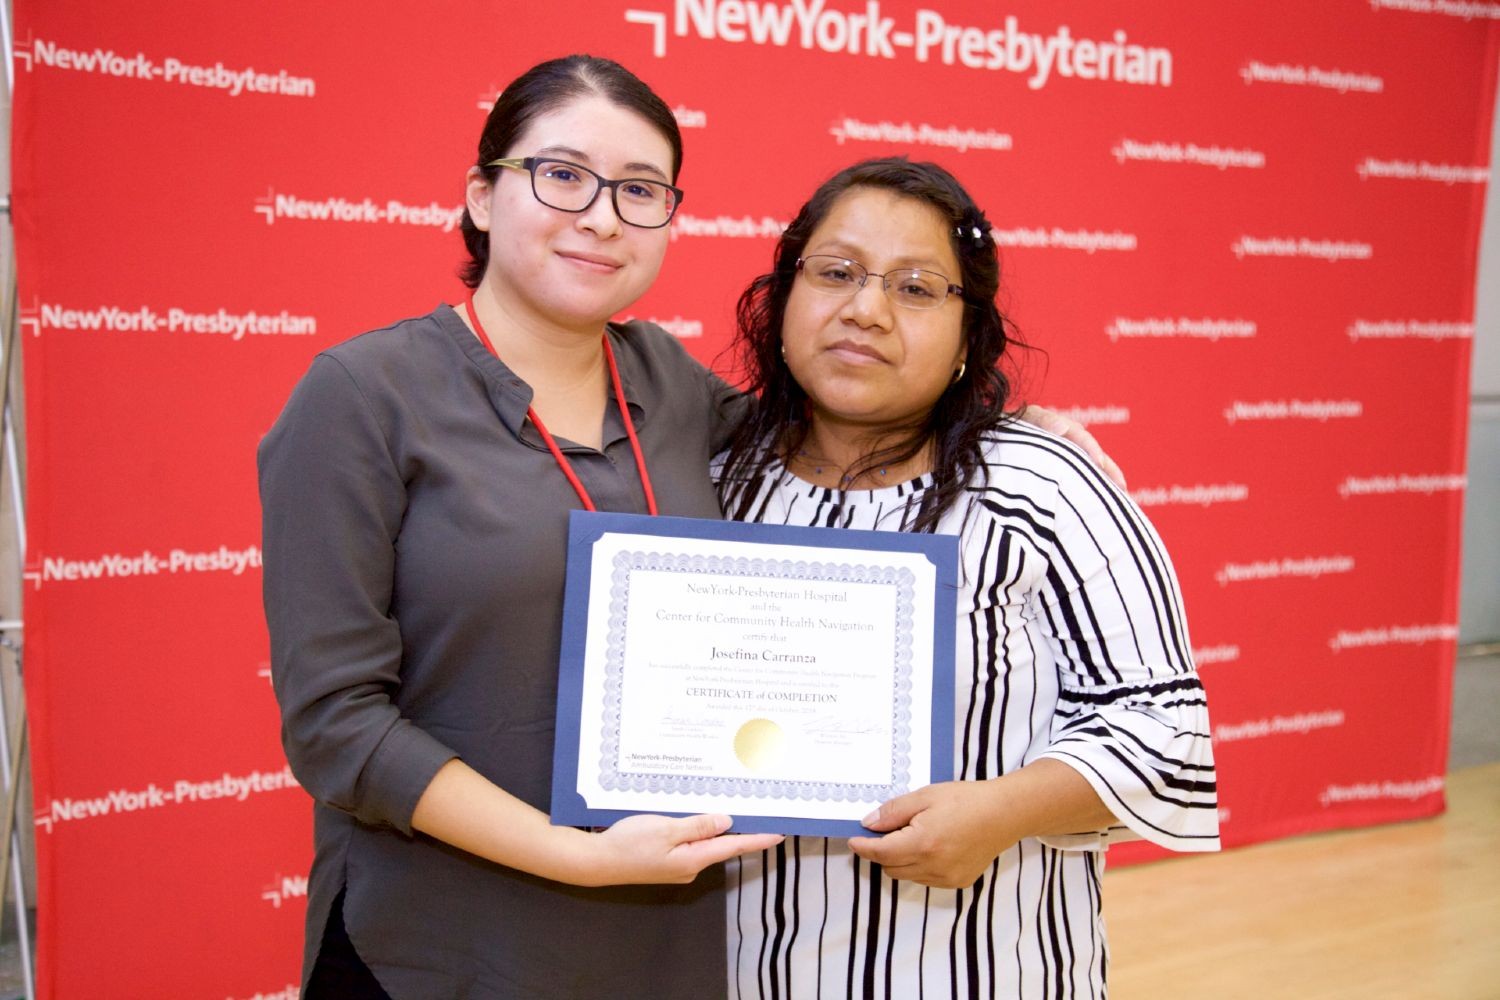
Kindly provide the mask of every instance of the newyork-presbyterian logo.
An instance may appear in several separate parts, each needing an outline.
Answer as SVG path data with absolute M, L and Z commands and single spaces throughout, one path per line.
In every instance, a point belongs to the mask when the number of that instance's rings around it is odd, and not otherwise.
M 108 305 L 79 308 L 56 302 L 44 303 L 34 300 L 31 306 L 19 310 L 18 327 L 35 338 L 46 332 L 73 333 L 199 335 L 223 337 L 235 342 L 248 338 L 271 336 L 311 336 L 317 333 L 317 318 L 286 311 L 236 311 L 221 307 L 212 311 L 192 310 L 179 307 L 126 306 Z
M 267 225 L 274 225 L 278 220 L 407 226 L 436 228 L 446 233 L 454 231 L 459 225 L 463 212 L 463 205 L 447 206 L 434 200 L 423 204 L 408 203 L 395 199 L 381 201 L 368 197 L 355 199 L 338 196 L 307 198 L 268 189 L 267 194 L 254 199 L 253 211 L 263 217 Z
M 1206 484 L 1174 484 L 1134 489 L 1130 491 L 1131 498 L 1142 508 L 1173 505 L 1207 507 L 1225 503 L 1238 503 L 1248 501 L 1250 497 L 1250 487 L 1245 483 L 1230 482 Z
M 1263 169 L 1267 163 L 1264 151 L 1247 148 L 1226 147 L 1185 142 L 1148 141 L 1123 137 L 1110 151 L 1117 163 L 1142 162 L 1204 166 L 1224 171 L 1232 168 L 1243 169 Z
M 669 227 L 670 239 L 674 241 L 684 238 L 764 239 L 773 240 L 779 237 L 789 223 L 770 216 L 753 217 L 749 215 L 736 216 L 721 214 L 710 217 L 694 215 L 678 212 Z
M 85 558 L 46 557 L 28 561 L 22 576 L 37 589 L 48 583 L 81 583 L 93 581 L 154 577 L 213 574 L 237 576 L 262 568 L 262 554 L 257 544 L 238 549 L 221 544 L 216 550 L 169 549 L 165 551 L 145 550 L 134 553 L 108 553 Z
M 1256 321 L 1243 318 L 1177 317 L 1125 317 L 1115 316 L 1105 328 L 1105 333 L 1112 343 L 1124 340 L 1191 339 L 1211 341 L 1252 339 L 1257 336 L 1258 328 Z
M 306 898 L 308 890 L 308 877 L 304 875 L 277 875 L 261 891 L 260 898 L 275 909 L 281 909 L 283 904 L 291 900 Z
M 1128 407 L 1113 405 L 1075 405 L 1056 408 L 1057 412 L 1084 426 L 1127 424 L 1130 419 L 1130 411 Z
M 165 785 L 150 782 L 140 787 L 121 787 L 90 797 L 56 797 L 35 809 L 34 824 L 51 834 L 57 824 L 130 814 L 164 808 L 223 801 L 245 802 L 249 796 L 300 788 L 289 766 L 274 771 L 254 771 L 243 774 L 222 773 L 219 777 L 206 780 L 179 779 Z
M 1385 160 L 1372 157 L 1366 157 L 1355 165 L 1355 172 L 1362 180 L 1383 179 L 1424 181 L 1451 186 L 1462 184 L 1488 184 L 1490 169 L 1486 166 L 1451 164 L 1436 164 L 1423 160 Z
M 1445 778 L 1441 775 L 1434 775 L 1414 780 L 1390 780 L 1343 785 L 1331 784 L 1324 787 L 1317 800 L 1324 808 L 1345 803 L 1357 803 L 1382 800 L 1413 801 L 1441 793 L 1445 787 Z
M 1373 245 L 1361 241 L 1306 237 L 1280 236 L 1265 237 L 1242 235 L 1229 247 L 1236 257 L 1241 260 L 1248 258 L 1305 258 L 1330 262 L 1371 260 L 1374 255 Z
M 1372 10 L 1385 10 L 1446 16 L 1470 21 L 1477 20 L 1500 20 L 1500 4 L 1491 0 L 1369 0 Z
M 1457 643 L 1459 629 L 1457 623 L 1434 623 L 1428 624 L 1394 625 L 1357 629 L 1339 629 L 1328 640 L 1329 647 L 1335 654 L 1352 649 L 1363 649 L 1393 646 L 1421 646 L 1433 643 Z
M 652 316 L 645 317 L 644 321 L 658 326 L 679 339 L 701 339 L 704 334 L 704 325 L 701 320 L 684 318 L 679 315 L 675 315 L 669 318 Z
M 914 123 L 910 121 L 895 122 L 887 120 L 872 122 L 846 116 L 835 121 L 829 126 L 829 132 L 839 145 L 851 142 L 895 143 L 910 146 L 928 146 L 965 154 L 971 150 L 1008 152 L 1014 149 L 1014 137 L 1009 133 L 955 125 L 940 126 L 924 122 Z
M 1271 63 L 1251 59 L 1242 66 L 1239 72 L 1245 84 L 1274 84 L 1320 88 L 1334 91 L 1342 95 L 1351 93 L 1376 94 L 1383 92 L 1385 86 L 1383 78 L 1372 74 L 1281 62 Z
M 1366 476 L 1348 476 L 1336 487 L 1340 498 L 1384 495 L 1413 494 L 1428 496 L 1440 493 L 1460 492 L 1466 489 L 1467 481 L 1466 475 L 1449 473 L 1401 473 L 1397 474 Z
M 1136 234 L 1117 230 L 1069 229 L 1054 226 L 1049 228 L 1039 227 L 1020 227 L 1004 229 L 992 228 L 990 234 L 998 247 L 1036 249 L 1055 249 L 1081 252 L 1092 255 L 1098 252 L 1133 252 L 1139 248 Z
M 41 69 L 71 71 L 115 78 L 216 90 L 233 97 L 251 94 L 310 98 L 316 96 L 316 81 L 310 77 L 293 75 L 284 69 L 263 72 L 252 66 L 226 66 L 221 60 L 209 65 L 189 63 L 174 57 L 152 57 L 143 52 L 121 53 L 106 48 L 78 49 L 41 39 L 32 39 L 17 46 L 13 59 L 28 73 Z
M 1247 563 L 1230 562 L 1223 564 L 1215 574 L 1215 580 L 1221 587 L 1240 582 L 1294 578 L 1317 579 L 1323 576 L 1353 573 L 1356 567 L 1355 559 L 1347 554 L 1298 558 L 1285 557 L 1280 559 L 1260 560 Z
M 977 70 L 1006 72 L 1025 77 L 1029 89 L 1040 89 L 1056 78 L 1150 86 L 1169 87 L 1173 81 L 1173 55 L 1170 49 L 1133 43 L 1123 28 L 1102 39 L 1075 37 L 1069 26 L 1062 24 L 1046 35 L 1023 30 L 1017 16 L 981 25 L 951 23 L 941 11 L 918 7 L 912 20 L 898 24 L 896 17 L 884 16 L 880 0 L 866 0 L 858 13 L 833 7 L 825 0 L 792 0 L 787 4 L 762 0 L 675 0 L 671 10 L 629 8 L 624 11 L 624 22 L 650 29 L 653 55 L 665 59 L 669 36 L 733 44 L 792 48 L 847 56 L 893 60 L 907 54 L 918 63 L 931 62 Z
M 1196 667 L 1200 668 L 1211 665 L 1235 662 L 1239 660 L 1241 651 L 1237 644 L 1222 643 L 1208 646 L 1194 648 L 1192 652 L 1193 660 Z
M 1213 729 L 1213 741 L 1217 745 L 1246 740 L 1286 735 L 1303 736 L 1322 730 L 1342 727 L 1346 720 L 1345 712 L 1341 709 L 1328 710 L 1273 716 L 1243 722 L 1215 725 Z
M 1472 340 L 1475 334 L 1474 322 L 1404 319 L 1375 320 L 1355 318 L 1345 330 L 1351 341 L 1416 340 L 1438 341 L 1451 340 Z
M 1255 401 L 1232 400 L 1223 410 L 1223 418 L 1231 425 L 1242 422 L 1287 421 L 1310 421 L 1324 423 L 1329 421 L 1359 418 L 1363 415 L 1364 407 L 1362 401 L 1350 399 L 1317 399 L 1313 400 L 1289 399 Z

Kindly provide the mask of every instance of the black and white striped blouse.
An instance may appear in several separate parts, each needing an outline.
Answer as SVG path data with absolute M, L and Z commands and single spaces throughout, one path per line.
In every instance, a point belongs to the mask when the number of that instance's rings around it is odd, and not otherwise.
M 1204 693 L 1194 670 L 1177 581 L 1162 543 L 1139 509 L 1069 444 L 1026 424 L 1012 424 L 987 435 L 987 482 L 975 482 L 937 530 L 961 535 L 962 582 L 958 597 L 955 774 L 970 781 L 995 777 L 1044 756 L 1068 763 L 1083 775 L 1122 824 L 1113 830 L 1024 840 L 1000 855 L 973 888 L 949 891 L 891 879 L 836 840 L 795 836 L 771 851 L 729 862 L 728 949 L 731 998 L 1104 997 L 1107 963 L 1100 900 L 1102 849 L 1112 840 L 1140 837 L 1178 851 L 1208 851 L 1218 847 L 1215 778 Z M 928 478 L 880 489 L 843 492 L 807 484 L 777 466 L 765 480 L 743 485 L 756 493 L 751 517 L 764 522 L 900 531 L 914 521 Z

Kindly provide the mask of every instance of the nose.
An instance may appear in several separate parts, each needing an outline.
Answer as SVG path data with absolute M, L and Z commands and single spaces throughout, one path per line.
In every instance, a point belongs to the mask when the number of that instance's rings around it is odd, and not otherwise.
M 884 289 L 883 277 L 868 274 L 863 283 L 846 302 L 844 310 L 845 318 L 863 328 L 875 328 L 888 331 L 892 328 L 892 305 Z
M 579 229 L 591 232 L 599 239 L 612 239 L 622 234 L 624 225 L 615 208 L 611 189 L 602 186 L 592 204 L 585 210 L 578 214 L 576 225 Z

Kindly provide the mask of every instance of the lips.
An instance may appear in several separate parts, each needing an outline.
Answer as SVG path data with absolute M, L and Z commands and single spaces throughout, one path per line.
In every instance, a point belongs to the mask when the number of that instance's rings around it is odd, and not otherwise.
M 884 355 L 874 347 L 868 344 L 845 338 L 828 346 L 827 351 L 850 363 L 886 362 Z
M 592 270 L 603 272 L 612 272 L 622 267 L 623 262 L 606 255 L 582 251 L 572 251 L 558 250 L 558 255 L 571 262 Z

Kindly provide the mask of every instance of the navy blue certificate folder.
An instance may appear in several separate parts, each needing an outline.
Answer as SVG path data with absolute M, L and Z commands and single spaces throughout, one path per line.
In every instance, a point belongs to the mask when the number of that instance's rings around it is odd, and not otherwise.
M 838 836 L 872 835 L 858 821 L 878 802 L 924 785 L 953 779 L 957 537 L 573 511 L 571 516 L 559 678 L 551 817 L 554 824 L 600 827 L 641 811 L 675 816 L 716 811 L 734 816 L 733 831 Z

